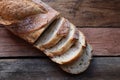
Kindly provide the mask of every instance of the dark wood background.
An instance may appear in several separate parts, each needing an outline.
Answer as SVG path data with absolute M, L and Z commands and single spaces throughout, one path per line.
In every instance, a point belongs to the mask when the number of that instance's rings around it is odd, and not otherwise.
M 94 56 L 91 64 L 87 71 L 81 74 L 77 75 L 71 75 L 64 72 L 60 69 L 58 65 L 52 62 L 41 52 L 34 48 L 29 44 L 21 39 L 15 36 L 7 30 L 2 26 L 0 26 L 0 80 L 89 80 L 120 80 L 120 0 L 42 0 L 45 2 L 50 5 L 55 9 L 59 11 L 62 15 L 68 19 L 78 27 L 84 33 L 86 37 L 88 42 L 92 45 L 94 50 L 93 54 Z

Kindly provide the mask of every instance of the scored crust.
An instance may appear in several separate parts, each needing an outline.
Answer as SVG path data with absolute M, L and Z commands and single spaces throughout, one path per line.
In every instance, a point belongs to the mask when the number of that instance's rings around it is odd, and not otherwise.
M 49 6 L 45 4 L 41 1 L 38 2 L 37 0 L 32 0 L 35 2 L 39 5 L 41 5 L 46 9 L 47 9 L 48 12 L 46 13 L 41 13 L 36 15 L 30 16 L 20 21 L 9 26 L 6 26 L 6 28 L 7 28 L 11 31 L 16 35 L 17 35 L 27 41 L 31 43 L 34 43 L 43 32 L 55 19 L 59 17 L 59 13 L 53 9 Z
M 40 5 L 38 5 L 34 2 L 29 0 L 1 0 L 0 3 L 0 16 L 2 16 L 2 18 L 9 21 L 14 20 L 12 21 L 16 20 L 20 20 L 26 17 L 37 14 L 42 13 L 46 13 L 47 11 L 48 10 L 44 9 L 44 7 Z M 3 24 L 6 25 L 8 24 Z

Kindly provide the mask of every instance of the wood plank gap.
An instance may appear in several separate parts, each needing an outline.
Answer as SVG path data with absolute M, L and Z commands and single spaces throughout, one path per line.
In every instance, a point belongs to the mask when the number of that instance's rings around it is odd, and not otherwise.
M 45 59 L 49 57 L 46 56 L 18 56 L 10 57 L 12 56 L 8 57 L 10 56 L 6 57 L 0 57 L 0 59 Z
M 97 29 L 102 28 L 120 28 L 120 26 L 75 26 L 78 28 L 99 28 Z
M 119 57 L 120 59 L 120 55 L 116 56 L 110 56 L 112 55 L 108 56 L 109 55 L 103 56 L 99 56 L 93 55 L 93 58 L 110 58 L 108 57 L 112 58 L 110 57 L 117 58 Z
M 9 57 L 0 57 L 0 60 L 5 59 L 3 60 L 12 59 L 50 59 L 46 56 L 15 56 L 13 57 L 9 56 L 11 57 L 7 56 Z M 120 56 L 93 56 L 93 58 L 112 58 L 110 57 L 115 58 L 120 58 Z

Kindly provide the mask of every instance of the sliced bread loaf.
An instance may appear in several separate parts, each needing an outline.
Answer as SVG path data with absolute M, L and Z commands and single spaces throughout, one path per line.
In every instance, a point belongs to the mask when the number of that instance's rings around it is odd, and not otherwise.
M 67 20 L 64 18 L 62 17 L 58 19 L 50 25 L 47 29 L 41 36 L 40 38 L 39 36 L 39 38 L 35 44 L 34 46 L 41 50 L 44 50 L 48 48 L 52 47 L 58 43 L 62 38 L 63 37 L 67 35 L 69 30 L 69 24 Z
M 60 41 L 53 47 L 45 50 L 44 53 L 48 56 L 53 57 L 59 55 L 64 54 L 64 52 L 65 52 L 73 45 L 76 40 L 76 29 L 74 25 L 70 23 L 69 29 L 70 27 L 68 35 L 65 37 L 60 40 L 62 41 Z
M 79 37 L 77 41 L 76 40 L 75 45 L 72 46 L 68 51 L 63 54 L 59 56 L 56 56 L 50 59 L 53 59 L 51 60 L 59 64 L 66 64 L 71 63 L 80 57 L 83 53 L 84 48 L 81 43 L 81 33 L 80 35 L 79 31 L 76 31 L 79 33 Z
M 88 44 L 85 50 L 84 51 L 83 55 L 81 56 L 83 57 L 79 57 L 79 59 L 77 61 L 70 64 L 62 65 L 59 66 L 65 71 L 72 74 L 78 74 L 83 72 L 87 69 L 90 64 L 90 60 L 92 59 L 92 52 L 91 54 L 92 50 L 92 47 Z

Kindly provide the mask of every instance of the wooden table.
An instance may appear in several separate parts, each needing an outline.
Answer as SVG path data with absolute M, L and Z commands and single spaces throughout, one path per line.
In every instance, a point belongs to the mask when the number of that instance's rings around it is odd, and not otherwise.
M 87 71 L 81 74 L 77 75 L 71 75 L 64 72 L 58 67 L 58 65 L 50 61 L 43 53 L 32 47 L 31 46 L 31 45 L 15 36 L 8 31 L 2 26 L 0 26 L 0 80 L 120 80 L 120 0 L 42 0 L 47 3 L 57 10 L 61 12 L 61 14 L 67 18 L 77 26 L 86 36 L 89 43 L 93 46 L 94 50 L 93 54 L 94 56 L 91 64 Z

